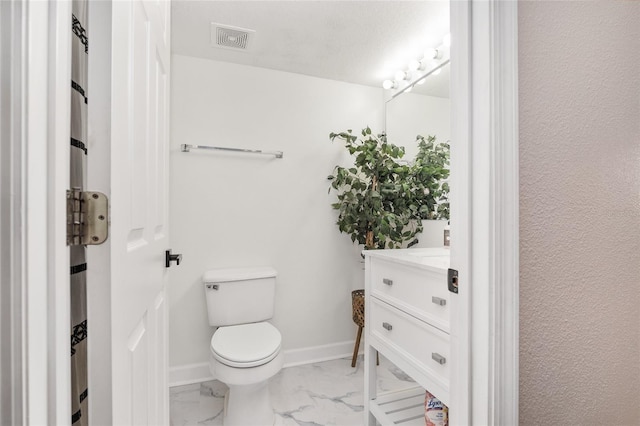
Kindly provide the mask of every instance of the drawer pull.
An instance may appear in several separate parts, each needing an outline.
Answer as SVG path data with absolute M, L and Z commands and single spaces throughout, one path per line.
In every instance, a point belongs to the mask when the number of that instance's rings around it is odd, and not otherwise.
M 393 285 L 393 280 L 387 278 L 383 278 L 383 283 L 390 286 Z
M 437 305 L 441 306 L 445 306 L 446 304 L 446 299 L 441 298 L 433 296 L 432 297 L 432 302 Z
M 386 322 L 383 322 L 382 327 L 387 330 L 390 331 L 392 330 L 392 325 Z
M 443 356 L 437 353 L 432 353 L 432 359 L 438 363 L 442 365 L 444 365 L 446 362 L 446 358 Z

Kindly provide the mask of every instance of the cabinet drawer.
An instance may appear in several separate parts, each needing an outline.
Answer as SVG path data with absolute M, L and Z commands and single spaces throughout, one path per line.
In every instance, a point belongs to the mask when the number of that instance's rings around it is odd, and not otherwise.
M 371 282 L 372 296 L 388 302 L 409 313 L 448 333 L 450 329 L 450 312 L 449 293 L 447 285 L 447 270 L 428 270 L 400 265 L 379 259 L 371 259 Z
M 415 365 L 445 390 L 447 394 L 441 399 L 448 399 L 450 356 L 450 340 L 449 335 L 438 329 L 391 306 L 373 297 L 369 299 L 372 305 L 366 309 L 371 309 L 370 318 L 371 324 L 367 324 L 370 333 L 404 358 Z

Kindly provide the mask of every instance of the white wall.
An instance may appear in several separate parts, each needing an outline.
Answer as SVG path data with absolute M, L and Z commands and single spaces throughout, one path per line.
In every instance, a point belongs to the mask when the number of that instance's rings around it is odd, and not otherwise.
M 385 125 L 388 141 L 396 145 L 405 147 L 405 159 L 412 160 L 417 152 L 416 136 L 420 135 L 426 137 L 430 135 L 435 136 L 438 142 L 446 142 L 450 140 L 451 129 L 450 122 L 450 99 L 424 95 L 411 92 L 402 94 L 386 102 Z
M 358 249 L 346 235 L 340 234 L 335 223 L 336 215 L 330 206 L 335 194 L 327 195 L 329 184 L 326 178 L 338 162 L 343 162 L 348 158 L 339 142 L 332 143 L 328 136 L 331 131 L 358 130 L 368 125 L 377 132 L 382 131 L 382 89 L 368 87 L 270 70 L 175 55 L 172 59 L 171 180 L 171 236 L 173 252 L 183 253 L 183 264 L 171 270 L 169 294 L 170 300 L 170 367 L 208 362 L 209 342 L 214 329 L 208 325 L 201 274 L 211 268 L 269 264 L 278 270 L 275 324 L 282 332 L 284 350 L 291 350 L 354 340 L 356 328 L 351 319 L 350 290 L 363 287 L 363 273 Z M 196 151 L 181 153 L 178 146 L 183 143 L 284 151 L 284 158 Z
M 640 424 L 640 27 L 640 2 L 519 2 L 520 211 L 520 425 L 526 425 L 635 425 Z

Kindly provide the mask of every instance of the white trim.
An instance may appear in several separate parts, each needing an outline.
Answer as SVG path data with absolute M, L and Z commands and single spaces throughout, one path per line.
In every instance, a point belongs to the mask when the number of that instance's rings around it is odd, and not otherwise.
M 71 420 L 70 341 L 70 264 L 69 249 L 66 244 L 66 191 L 70 185 L 70 118 L 71 110 L 70 97 L 71 65 L 71 22 L 72 6 L 71 2 L 51 2 L 49 10 L 48 82 L 49 87 L 48 112 L 49 116 L 48 129 L 48 145 L 53 148 L 48 151 L 48 170 L 47 187 L 49 210 L 47 227 L 48 231 L 48 273 L 49 293 L 48 297 L 49 315 L 49 362 L 48 383 L 50 419 L 57 424 L 65 424 Z
M 47 410 L 48 402 L 48 326 L 47 267 L 47 208 L 47 126 L 48 112 L 49 90 L 47 84 L 47 69 L 48 3 L 32 1 L 27 3 L 26 16 L 27 48 L 23 52 L 27 57 L 27 65 L 23 71 L 27 78 L 23 81 L 25 100 L 23 122 L 26 130 L 22 148 L 24 157 L 23 186 L 25 207 L 24 216 L 23 277 L 26 311 L 25 337 L 27 418 L 31 424 L 44 424 L 48 422 Z
M 3 188 L 3 198 L 8 195 L 7 204 L 3 204 L 3 211 L 10 216 L 2 221 L 2 232 L 9 240 L 3 251 L 9 246 L 8 271 L 3 271 L 3 279 L 10 278 L 11 311 L 6 313 L 10 320 L 9 351 L 12 357 L 10 364 L 16 370 L 6 375 L 4 362 L 2 376 L 12 385 L 9 412 L 2 412 L 2 422 L 9 418 L 11 423 L 46 424 L 64 424 L 70 422 L 69 307 L 69 264 L 66 246 L 66 206 L 65 191 L 68 186 L 70 83 L 70 2 L 11 1 L 2 3 L 2 21 L 11 15 L 11 24 L 2 27 L 10 32 L 7 43 L 2 44 L 2 57 L 9 60 L 9 68 L 3 67 L 3 81 L 9 81 L 11 86 L 7 103 L 8 111 L 3 111 L 3 126 L 9 125 L 8 141 L 3 140 L 3 152 L 9 157 L 9 185 Z M 14 229 L 6 230 L 7 223 Z M 6 395 L 3 387 L 3 401 Z
M 24 40 L 26 7 L 24 3 L 15 0 L 0 2 L 0 78 L 3 83 L 0 89 L 0 169 L 2 176 L 0 183 L 0 245 L 2 260 L 0 264 L 0 356 L 0 424 L 24 424 L 26 417 L 25 377 L 24 318 L 25 312 L 23 291 L 24 285 L 23 224 L 23 156 L 24 137 L 23 124 L 25 103 L 23 85 L 25 79 L 24 70 L 26 66 L 26 44 Z
M 350 359 L 353 353 L 353 349 L 355 341 L 346 341 L 337 343 L 289 350 L 284 351 L 284 368 L 346 358 Z M 169 370 L 169 387 L 179 386 L 213 380 L 214 378 L 210 372 L 208 363 L 198 363 L 172 367 Z
M 467 284 L 471 293 L 470 312 L 471 318 L 471 424 L 480 425 L 491 425 L 489 414 L 493 409 L 493 396 L 491 387 L 493 370 L 491 364 L 490 307 L 494 304 L 492 295 L 494 231 L 492 220 L 492 207 L 494 193 L 492 185 L 493 159 L 491 125 L 492 114 L 490 102 L 492 97 L 491 76 L 491 67 L 489 43 L 492 25 L 490 18 L 490 2 L 479 2 L 471 2 L 471 18 L 470 67 L 472 71 L 470 91 L 471 109 L 470 123 L 471 133 L 470 145 L 471 175 L 471 233 L 470 237 L 471 261 L 470 275 Z
M 470 128 L 471 182 L 471 268 L 468 283 L 471 293 L 471 424 L 518 425 L 518 320 L 519 199 L 518 172 L 517 30 L 517 3 L 513 0 L 470 1 L 470 67 L 472 71 L 470 93 L 471 105 Z
M 512 0 L 469 1 L 451 2 L 451 31 L 453 35 L 451 79 L 452 126 L 451 183 L 452 224 L 451 265 L 460 273 L 460 294 L 452 305 L 452 315 L 459 320 L 452 329 L 452 352 L 456 356 L 451 385 L 452 395 L 451 425 L 518 425 L 518 328 L 519 228 L 517 61 L 517 3 Z
M 90 41 L 90 53 L 88 59 L 88 93 L 90 98 L 87 113 L 87 145 L 90 153 L 87 157 L 87 175 L 86 188 L 104 193 L 111 201 L 111 67 L 112 1 L 94 1 L 89 4 L 88 13 L 88 25 Z M 88 416 L 92 424 L 113 424 L 112 407 L 113 403 L 111 338 L 112 332 L 111 323 L 102 319 L 110 317 L 112 311 L 111 298 L 111 237 L 102 244 L 94 246 L 87 250 L 87 294 L 87 318 L 88 324 L 102 323 L 100 327 L 90 327 L 87 350 L 88 372 L 89 411 Z M 99 405 L 92 401 L 100 401 Z
M 284 350 L 284 368 L 295 366 L 327 361 L 348 357 L 352 358 L 355 341 L 346 341 L 342 342 L 297 349 Z M 361 343 L 360 354 L 363 348 Z
M 461 284 L 458 295 L 451 298 L 451 317 L 455 319 L 451 324 L 451 353 L 452 371 L 450 387 L 450 420 L 452 425 L 471 425 L 471 343 L 470 339 L 471 267 L 471 207 L 472 179 L 471 156 L 472 152 L 470 123 L 471 117 L 471 33 L 471 3 L 464 1 L 455 1 L 450 3 L 450 30 L 452 35 L 451 58 L 451 149 L 450 204 L 455 207 L 451 210 L 451 268 L 458 270 Z
M 190 364 L 179 366 L 169 368 L 169 387 L 174 387 L 209 381 L 215 379 L 211 373 L 209 367 L 209 363 L 198 363 L 196 364 Z
M 491 19 L 493 24 L 491 39 L 492 96 L 491 100 L 493 145 L 494 151 L 492 185 L 494 189 L 493 211 L 494 247 L 494 273 L 493 288 L 494 300 L 492 318 L 493 409 L 491 413 L 491 423 L 498 425 L 517 425 L 519 416 L 518 404 L 519 390 L 519 180 L 518 107 L 518 57 L 517 2 L 513 1 L 492 2 Z
M 69 422 L 71 417 L 70 390 L 70 362 L 69 259 L 66 244 L 66 190 L 69 186 L 70 81 L 71 69 L 71 45 L 71 2 L 46 2 L 30 1 L 28 5 L 27 20 L 28 36 L 28 57 L 26 89 L 27 105 L 25 120 L 27 134 L 25 180 L 26 184 L 25 234 L 26 238 L 26 297 L 27 323 L 26 327 L 28 402 L 27 415 L 31 424 L 47 423 L 62 424 Z

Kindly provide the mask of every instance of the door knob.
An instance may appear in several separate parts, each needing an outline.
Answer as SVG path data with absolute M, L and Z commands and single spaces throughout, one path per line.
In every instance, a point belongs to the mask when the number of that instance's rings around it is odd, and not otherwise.
M 175 261 L 177 266 L 178 265 L 179 265 L 182 259 L 182 254 L 172 254 L 170 249 L 165 251 L 165 265 L 168 269 L 171 265 L 171 262 Z

